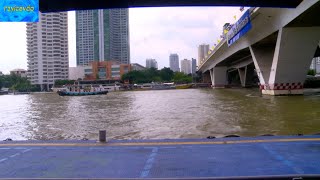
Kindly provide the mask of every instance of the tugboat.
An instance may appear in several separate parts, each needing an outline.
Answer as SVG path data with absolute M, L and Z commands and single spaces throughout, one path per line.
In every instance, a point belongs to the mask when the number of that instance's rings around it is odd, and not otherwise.
M 82 85 L 70 85 L 72 86 L 68 86 L 63 89 L 57 91 L 57 93 L 61 96 L 79 96 L 96 95 L 103 95 L 108 93 L 107 89 L 106 91 L 102 86 Z

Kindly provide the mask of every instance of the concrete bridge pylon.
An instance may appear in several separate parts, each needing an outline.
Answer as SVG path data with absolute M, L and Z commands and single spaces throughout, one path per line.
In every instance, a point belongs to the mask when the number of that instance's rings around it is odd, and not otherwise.
M 279 29 L 275 45 L 262 46 L 264 45 L 253 44 L 249 47 L 260 82 L 260 89 L 262 90 L 262 94 L 277 95 L 303 94 L 303 85 L 306 75 L 319 44 L 320 36 L 320 27 L 284 27 Z

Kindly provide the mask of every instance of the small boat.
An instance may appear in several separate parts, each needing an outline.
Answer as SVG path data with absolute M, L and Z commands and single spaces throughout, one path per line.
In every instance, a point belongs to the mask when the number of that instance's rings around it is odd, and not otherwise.
M 163 84 L 154 84 L 152 87 L 153 90 L 164 90 L 171 89 L 175 89 L 177 88 L 173 85 Z
M 64 86 L 62 87 L 55 87 L 51 88 L 52 91 L 56 93 L 59 91 L 67 90 L 68 89 Z
M 147 84 L 143 84 L 139 87 L 142 89 L 152 89 L 152 85 L 154 84 L 149 83 Z
M 8 95 L 10 93 L 7 91 L 0 91 L 0 95 Z
M 15 95 L 19 95 L 32 94 L 29 92 L 22 92 L 14 91 L 13 94 Z
M 91 85 L 90 86 L 86 85 L 82 86 L 83 85 L 71 85 L 73 86 L 68 86 L 64 88 L 66 89 L 58 90 L 57 93 L 61 96 L 79 96 L 96 95 L 104 95 L 108 93 L 108 91 L 106 90 L 101 86 L 96 87 Z
M 185 84 L 181 85 L 176 85 L 176 89 L 187 89 L 192 87 L 192 84 Z

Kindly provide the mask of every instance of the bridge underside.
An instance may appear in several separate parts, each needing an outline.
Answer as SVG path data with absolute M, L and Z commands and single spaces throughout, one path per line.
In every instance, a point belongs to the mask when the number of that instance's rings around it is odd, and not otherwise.
M 212 87 L 226 87 L 231 84 L 232 86 L 237 81 L 240 86 L 245 87 L 250 85 L 259 84 L 262 94 L 275 95 L 303 94 L 303 85 L 312 60 L 315 57 L 320 57 L 320 19 L 314 17 L 317 17 L 320 10 L 320 2 L 315 5 L 303 13 L 291 22 L 277 31 L 266 37 L 258 42 L 238 51 L 217 64 L 206 73 L 210 75 Z M 258 83 L 255 79 L 258 79 Z
M 320 56 L 319 40 L 320 38 L 320 27 L 285 27 L 276 32 L 259 42 L 239 51 L 218 64 L 213 68 L 206 72 L 206 76 L 210 75 L 211 82 L 213 88 L 221 88 L 233 85 L 241 85 L 242 87 L 246 87 L 259 84 L 262 94 L 274 95 L 303 94 L 303 85 L 312 60 L 315 57 Z

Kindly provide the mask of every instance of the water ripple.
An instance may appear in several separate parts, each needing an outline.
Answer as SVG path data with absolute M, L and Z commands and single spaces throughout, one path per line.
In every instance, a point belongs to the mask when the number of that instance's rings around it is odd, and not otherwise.
M 320 125 L 320 98 L 317 94 L 297 97 L 281 97 L 261 96 L 257 90 L 243 89 L 224 89 L 220 90 L 204 89 L 189 89 L 187 90 L 171 90 L 132 92 L 112 92 L 105 96 L 69 97 L 61 97 L 55 94 L 8 95 L 0 96 L 0 140 L 10 137 L 15 140 L 35 139 L 42 140 L 80 139 L 84 138 L 97 139 L 98 130 L 107 130 L 108 138 L 119 139 L 199 138 L 210 136 L 224 136 L 230 134 L 238 134 L 244 136 L 252 136 L 264 134 L 304 134 L 318 132 Z

